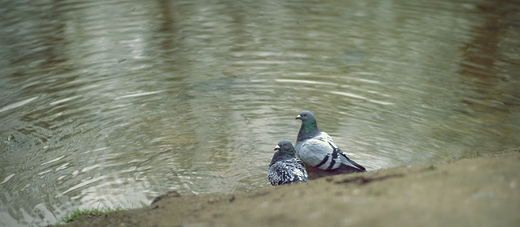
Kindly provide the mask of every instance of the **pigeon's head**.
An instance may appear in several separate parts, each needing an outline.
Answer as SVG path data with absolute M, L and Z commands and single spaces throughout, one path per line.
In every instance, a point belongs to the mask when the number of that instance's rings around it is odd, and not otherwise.
M 282 140 L 275 146 L 274 150 L 282 154 L 295 155 L 295 150 L 291 142 L 287 140 Z
M 315 117 L 312 112 L 308 111 L 309 110 L 305 110 L 301 112 L 300 113 L 296 118 L 297 119 L 303 120 L 301 121 L 304 122 L 308 120 L 314 120 L 315 122 Z

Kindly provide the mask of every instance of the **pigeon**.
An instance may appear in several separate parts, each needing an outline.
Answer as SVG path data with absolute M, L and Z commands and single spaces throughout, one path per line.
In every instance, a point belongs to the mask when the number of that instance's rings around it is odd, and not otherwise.
M 297 137 L 297 141 L 295 145 L 297 157 L 303 161 L 306 164 L 309 171 L 328 172 L 321 175 L 330 175 L 346 173 L 361 172 L 366 172 L 366 169 L 362 166 L 348 158 L 339 148 L 328 134 L 319 130 L 317 124 L 315 116 L 310 111 L 304 110 L 295 118 L 303 121 Z M 313 166 L 315 169 L 308 168 Z
M 274 147 L 275 152 L 269 165 L 267 177 L 272 186 L 276 186 L 284 184 L 290 184 L 300 182 L 308 182 L 308 175 L 303 162 L 295 158 L 295 150 L 291 142 L 286 140 L 281 140 L 275 148 Z

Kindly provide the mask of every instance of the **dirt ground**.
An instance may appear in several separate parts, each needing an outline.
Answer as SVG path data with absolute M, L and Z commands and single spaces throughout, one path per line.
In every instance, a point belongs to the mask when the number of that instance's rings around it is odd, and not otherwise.
M 358 226 L 499 226 L 520 226 L 520 149 L 514 149 L 497 154 L 455 161 L 445 164 L 385 169 L 372 172 L 320 178 L 305 183 L 260 189 L 250 192 L 225 195 L 181 196 L 173 192 L 158 198 L 149 207 L 115 212 L 99 217 L 83 218 L 66 226 L 190 226 Z

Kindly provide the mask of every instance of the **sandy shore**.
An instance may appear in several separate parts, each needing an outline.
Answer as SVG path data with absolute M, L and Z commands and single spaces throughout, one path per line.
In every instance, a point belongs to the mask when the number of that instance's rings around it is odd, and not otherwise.
M 162 196 L 148 207 L 137 209 L 114 212 L 100 217 L 83 218 L 65 226 L 261 226 L 444 226 L 520 226 L 520 148 L 495 154 L 468 159 L 464 159 L 444 164 L 425 166 L 390 168 L 366 173 L 334 176 L 322 178 L 299 184 L 265 188 L 250 192 L 225 195 L 183 196 L 173 193 Z

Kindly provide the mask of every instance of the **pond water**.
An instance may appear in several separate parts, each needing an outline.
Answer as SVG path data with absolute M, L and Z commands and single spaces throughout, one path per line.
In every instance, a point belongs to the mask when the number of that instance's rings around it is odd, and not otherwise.
M 313 111 L 318 119 L 318 123 L 352 159 L 371 170 L 398 166 L 436 163 L 477 153 L 487 153 L 520 146 L 520 5 L 509 1 L 382 1 L 202 1 L 74 1 L 41 0 L 37 1 L 2 1 L 0 31 L 0 226 L 39 226 L 58 223 L 73 210 L 91 208 L 134 208 L 149 204 L 153 198 L 172 190 L 184 195 L 246 191 L 270 186 L 266 178 L 266 170 L 276 144 L 281 139 L 295 140 L 300 124 L 294 117 L 304 108 Z

